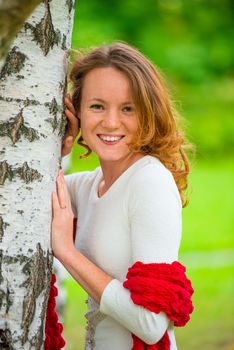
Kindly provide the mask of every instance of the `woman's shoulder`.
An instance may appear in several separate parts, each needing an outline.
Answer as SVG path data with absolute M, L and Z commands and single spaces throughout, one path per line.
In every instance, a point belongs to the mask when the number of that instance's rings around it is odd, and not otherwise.
M 154 184 L 161 183 L 175 183 L 174 179 L 171 172 L 170 172 L 158 158 L 151 156 L 146 156 L 142 159 L 142 163 L 140 165 L 132 175 L 133 175 L 131 179 L 131 183 L 137 184 L 143 183 L 145 187 L 146 186 L 152 185 L 152 183 L 156 183 Z
M 136 168 L 130 179 L 129 184 L 129 189 L 131 193 L 135 193 L 133 197 L 140 196 L 147 197 L 164 196 L 170 193 L 176 198 L 181 206 L 181 201 L 178 189 L 176 183 L 172 174 L 158 158 L 151 156 L 145 156 L 140 166 Z

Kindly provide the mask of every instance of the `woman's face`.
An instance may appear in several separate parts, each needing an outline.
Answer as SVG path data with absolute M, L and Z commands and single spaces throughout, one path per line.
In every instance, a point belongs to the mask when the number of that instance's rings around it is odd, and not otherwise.
M 87 144 L 98 156 L 102 165 L 114 162 L 119 162 L 123 160 L 131 162 L 134 156 L 133 152 L 130 151 L 128 145 L 132 140 L 136 133 L 138 127 L 136 106 L 134 105 L 132 91 L 130 82 L 128 78 L 123 72 L 111 67 L 104 68 L 96 68 L 90 71 L 85 77 L 82 89 L 82 95 L 79 115 L 81 123 L 82 136 Z

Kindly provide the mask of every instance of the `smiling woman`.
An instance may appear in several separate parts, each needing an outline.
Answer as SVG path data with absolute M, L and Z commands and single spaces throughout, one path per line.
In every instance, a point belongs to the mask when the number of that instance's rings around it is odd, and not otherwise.
M 115 178 L 111 180 L 112 183 L 105 182 L 106 191 L 119 175 L 138 159 L 144 156 L 139 152 L 133 152 L 129 147 L 138 130 L 137 115 L 137 111 L 134 105 L 131 86 L 129 79 L 123 72 L 111 67 L 104 68 L 97 68 L 90 71 L 86 76 L 82 90 L 82 98 L 78 115 L 82 131 L 82 135 L 85 141 L 94 152 L 98 155 L 102 169 L 110 169 Z
M 193 308 L 191 301 L 193 290 L 185 274 L 185 268 L 177 261 L 181 235 L 181 209 L 186 203 L 183 195 L 186 188 L 189 169 L 188 161 L 184 149 L 185 144 L 182 132 L 178 128 L 173 110 L 165 87 L 156 68 L 138 51 L 126 44 L 117 43 L 96 49 L 76 61 L 71 72 L 73 87 L 72 100 L 66 98 L 68 124 L 68 128 L 63 147 L 63 154 L 67 154 L 71 148 L 71 141 L 81 129 L 81 135 L 78 142 L 85 142 L 86 147 L 98 155 L 101 167 L 91 172 L 80 172 L 64 177 L 60 174 L 57 181 L 58 189 L 53 196 L 52 248 L 55 256 L 59 259 L 76 280 L 89 294 L 88 302 L 86 342 L 86 350 L 129 350 L 148 349 L 177 350 L 173 326 L 183 326 L 188 320 Z M 74 216 L 77 220 L 75 245 L 73 244 L 72 225 Z

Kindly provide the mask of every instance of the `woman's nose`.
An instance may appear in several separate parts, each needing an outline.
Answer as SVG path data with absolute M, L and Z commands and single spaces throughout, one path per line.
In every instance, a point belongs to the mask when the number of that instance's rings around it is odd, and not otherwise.
M 107 113 L 103 119 L 103 124 L 102 122 L 103 127 L 111 129 L 115 129 L 119 127 L 120 123 L 120 117 L 117 111 L 111 111 Z

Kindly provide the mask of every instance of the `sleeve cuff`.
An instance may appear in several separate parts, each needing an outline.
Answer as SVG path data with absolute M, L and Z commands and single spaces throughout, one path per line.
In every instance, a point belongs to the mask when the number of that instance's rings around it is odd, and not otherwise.
M 166 315 L 162 312 L 157 314 L 148 310 L 141 306 L 135 305 L 131 299 L 131 296 L 129 290 L 123 287 L 122 283 L 118 279 L 113 279 L 106 287 L 104 290 L 100 300 L 100 311 L 104 314 L 114 319 L 129 331 L 134 334 L 148 344 L 154 344 L 159 341 L 167 329 L 169 324 L 169 320 Z

